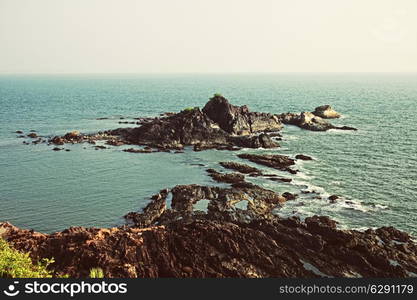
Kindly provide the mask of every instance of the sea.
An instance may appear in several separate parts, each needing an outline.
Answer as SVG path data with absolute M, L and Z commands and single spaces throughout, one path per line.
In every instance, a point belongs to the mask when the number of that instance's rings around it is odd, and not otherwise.
M 222 161 L 239 161 L 293 180 L 289 183 L 269 181 L 260 177 L 247 180 L 280 193 L 286 192 L 297 193 L 299 198 L 288 202 L 275 212 L 282 217 L 297 216 L 302 219 L 314 215 L 326 215 L 338 221 L 340 228 L 361 230 L 384 226 L 392 226 L 416 235 L 417 231 L 417 73 L 272 73 L 268 74 L 117 74 L 65 75 L 0 75 L 0 222 L 7 221 L 17 226 L 47 233 L 59 231 L 71 226 L 108 227 L 124 224 L 123 216 L 128 212 L 141 210 L 159 190 L 181 184 L 220 185 L 207 176 L 206 169 L 210 168 L 225 171 L 218 163 Z M 33 131 L 45 138 L 75 130 L 85 133 L 136 125 L 118 124 L 139 117 L 151 117 L 166 112 L 176 112 L 188 107 L 203 106 L 214 93 L 220 93 L 236 105 L 248 105 L 249 110 L 274 113 L 310 111 L 320 105 L 329 104 L 344 116 L 332 121 L 336 125 L 355 126 L 359 131 L 340 131 L 314 132 L 287 125 L 282 131 L 281 147 L 276 149 L 243 149 L 237 152 L 212 150 L 194 152 L 188 148 L 183 154 L 163 153 L 140 154 L 123 152 L 124 146 L 97 150 L 90 144 L 64 145 L 69 151 L 51 151 L 54 146 L 45 144 L 31 144 L 32 139 L 19 137 L 16 131 L 21 130 L 26 135 Z M 254 164 L 237 158 L 238 153 L 267 153 L 293 156 L 303 154 L 313 157 L 313 161 L 298 161 L 295 167 L 301 172 L 294 175 Z M 339 195 L 337 202 L 332 204 L 327 198 L 331 195 Z

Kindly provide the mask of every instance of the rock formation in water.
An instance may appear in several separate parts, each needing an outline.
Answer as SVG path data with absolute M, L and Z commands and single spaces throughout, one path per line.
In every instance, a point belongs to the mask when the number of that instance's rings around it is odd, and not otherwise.
M 247 106 L 240 107 L 231 105 L 223 96 L 214 96 L 205 106 L 202 111 L 197 107 L 176 113 L 165 114 L 158 118 L 145 118 L 138 121 L 141 126 L 133 128 L 121 128 L 90 135 L 84 135 L 77 132 L 72 132 L 62 136 L 55 136 L 48 141 L 52 144 L 61 145 L 68 143 L 78 143 L 85 142 L 94 143 L 98 140 L 105 140 L 108 145 L 118 146 L 126 144 L 153 147 L 159 151 L 164 150 L 179 150 L 187 146 L 194 146 L 195 151 L 210 149 L 229 150 L 236 150 L 242 147 L 251 148 L 274 148 L 280 145 L 267 133 L 281 130 L 282 124 L 276 116 L 266 113 L 249 112 Z M 148 149 L 138 151 L 132 148 L 125 152 L 146 153 L 155 152 Z
M 274 168 L 275 169 L 289 172 L 293 174 L 297 173 L 297 170 L 292 169 L 289 167 L 295 164 L 295 160 L 288 157 L 289 156 L 281 155 L 258 154 L 252 154 L 244 153 L 238 155 L 239 158 L 246 159 L 255 163 L 263 165 Z
M 323 106 L 316 107 L 314 111 L 312 113 L 315 115 L 324 119 L 330 119 L 339 118 L 341 117 L 340 113 L 336 112 L 330 105 L 321 105 Z
M 285 124 L 294 125 L 307 130 L 316 131 L 326 131 L 330 129 L 349 130 L 358 130 L 352 127 L 346 126 L 337 126 L 333 125 L 327 121 L 320 117 L 310 112 L 303 112 L 299 114 L 291 113 L 286 113 L 277 115 L 281 122 Z
M 237 135 L 245 135 L 265 132 L 278 131 L 282 129 L 282 125 L 278 118 L 275 115 L 267 113 L 250 112 L 248 107 L 246 105 L 242 106 L 235 106 L 229 103 L 227 99 L 216 94 L 204 107 L 202 111 L 212 120 L 218 124 L 222 129 L 230 134 Z

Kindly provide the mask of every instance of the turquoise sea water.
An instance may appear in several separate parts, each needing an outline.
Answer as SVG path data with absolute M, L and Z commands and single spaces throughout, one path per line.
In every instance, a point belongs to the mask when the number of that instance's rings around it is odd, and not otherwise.
M 301 153 L 315 157 L 315 161 L 299 163 L 296 167 L 302 171 L 295 175 L 269 170 L 293 178 L 293 183 L 279 183 L 256 178 L 247 179 L 266 187 L 281 192 L 316 191 L 323 199 L 313 199 L 316 194 L 301 194 L 298 200 L 288 203 L 277 213 L 286 216 L 291 215 L 308 216 L 313 214 L 328 215 L 339 221 L 342 227 L 355 228 L 376 227 L 390 225 L 417 234 L 417 74 L 242 74 L 214 75 L 114 75 L 0 76 L 0 221 L 9 221 L 18 226 L 51 233 L 72 226 L 111 226 L 123 223 L 122 216 L 128 212 L 138 210 L 148 203 L 149 196 L 163 188 L 189 183 L 216 184 L 205 173 L 205 168 L 212 167 L 221 170 L 218 161 L 237 160 L 235 152 L 210 150 L 201 152 L 136 154 L 122 152 L 120 146 L 98 151 L 88 144 L 66 146 L 71 152 L 56 152 L 48 145 L 24 145 L 15 132 L 35 130 L 41 135 L 49 136 L 73 130 L 88 132 L 121 127 L 118 123 L 120 117 L 154 116 L 167 111 L 177 111 L 190 106 L 203 106 L 213 93 L 222 93 L 234 104 L 247 104 L 251 110 L 275 113 L 309 111 L 319 105 L 330 104 L 345 116 L 333 123 L 357 127 L 357 132 L 336 131 L 310 132 L 287 125 L 283 131 L 284 138 L 278 150 L 241 150 L 247 152 L 266 152 L 293 155 Z M 343 195 L 337 204 L 329 204 L 325 198 L 332 194 Z M 101 117 L 111 117 L 107 120 L 95 120 Z

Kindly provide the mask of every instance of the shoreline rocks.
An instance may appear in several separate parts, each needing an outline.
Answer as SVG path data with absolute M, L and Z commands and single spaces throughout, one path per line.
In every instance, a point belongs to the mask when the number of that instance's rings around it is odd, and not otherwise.
M 392 227 L 384 227 L 374 230 L 359 231 L 338 229 L 336 222 L 327 217 L 314 216 L 306 218 L 304 222 L 297 218 L 282 219 L 277 217 L 272 219 L 260 219 L 242 223 L 237 220 L 208 219 L 197 215 L 183 218 L 175 217 L 175 212 L 171 212 L 172 219 L 161 225 L 132 227 L 96 228 L 72 227 L 53 234 L 46 234 L 18 228 L 8 223 L 0 223 L 0 235 L 15 249 L 29 253 L 34 261 L 54 257 L 55 261 L 50 267 L 62 274 L 67 274 L 71 277 L 86 278 L 91 268 L 102 267 L 105 277 L 128 278 L 192 277 L 197 278 L 235 278 L 239 277 L 256 278 L 274 277 L 284 278 L 355 277 L 378 278 L 402 278 L 414 276 L 417 272 L 417 246 L 407 234 Z M 162 193 L 153 202 L 153 207 L 143 211 L 149 219 L 141 224 L 152 224 L 167 211 L 164 198 L 166 194 Z M 216 192 L 199 188 L 195 192 L 203 197 Z M 175 208 L 181 207 L 181 200 L 177 194 L 176 198 Z M 176 193 L 186 192 L 187 188 L 176 187 Z

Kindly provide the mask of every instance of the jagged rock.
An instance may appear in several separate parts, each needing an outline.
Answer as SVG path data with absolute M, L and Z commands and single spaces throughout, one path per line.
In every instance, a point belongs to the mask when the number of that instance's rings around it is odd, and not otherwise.
M 327 119 L 340 118 L 341 116 L 339 113 L 334 110 L 333 109 L 330 105 L 324 105 L 322 106 L 316 107 L 314 111 L 312 113 L 317 116 L 322 118 Z
M 20 130 L 16 130 L 15 133 L 19 134 L 23 134 L 24 132 Z
M 349 130 L 357 130 L 356 128 L 345 126 L 338 127 L 331 124 L 322 118 L 310 112 L 302 112 L 301 114 L 289 113 L 285 113 L 276 116 L 281 120 L 281 122 L 285 124 L 294 125 L 307 130 L 316 131 L 326 131 L 330 129 Z
M 229 183 L 235 183 L 243 181 L 245 177 L 242 175 L 238 173 L 226 173 L 226 174 L 215 171 L 217 170 L 211 169 L 207 169 L 206 171 L 209 175 L 212 178 L 216 181 L 218 182 Z
M 234 136 L 222 129 L 220 124 L 213 120 L 204 112 L 198 108 L 194 108 L 163 118 L 157 118 L 137 128 L 132 128 L 118 129 L 110 133 L 113 135 L 120 135 L 131 144 L 146 145 L 181 150 L 186 145 L 193 145 L 195 151 L 200 151 L 208 149 L 231 150 L 236 150 L 240 147 L 257 148 L 261 147 L 266 148 L 279 147 L 267 134 L 238 136 Z M 239 123 L 239 126 L 244 126 L 244 124 Z M 273 115 L 267 114 L 269 117 Z
M 249 154 L 243 153 L 245 154 L 239 154 L 238 157 L 243 159 L 247 159 L 253 162 L 280 170 L 285 171 L 292 173 L 296 173 L 298 171 L 290 169 L 290 166 L 294 165 L 295 161 L 287 156 L 281 155 L 267 155 Z
M 29 133 L 27 136 L 31 138 L 37 138 L 38 136 L 36 133 L 32 132 L 33 133 Z
M 229 169 L 235 170 L 241 173 L 246 174 L 252 173 L 253 174 L 262 174 L 262 171 L 254 167 L 249 166 L 245 164 L 233 162 L 220 162 L 219 164 L 223 167 Z
M 229 137 L 229 141 L 238 146 L 238 147 L 253 148 L 274 148 L 279 147 L 279 144 L 271 139 L 269 135 L 265 134 L 259 134 L 261 135 L 253 136 L 235 136 Z
M 284 277 L 305 278 L 330 277 L 353 277 L 392 278 L 409 277 L 417 273 L 417 245 L 408 235 L 391 227 L 385 227 L 375 230 L 370 229 L 364 232 L 337 229 L 336 223 L 327 217 L 313 216 L 302 222 L 298 218 L 263 220 L 256 220 L 244 224 L 219 220 L 199 219 L 190 220 L 179 219 L 163 226 L 156 226 L 145 228 L 94 228 L 72 227 L 61 232 L 45 234 L 17 228 L 8 223 L 0 223 L 1 236 L 13 247 L 21 251 L 28 252 L 34 260 L 55 257 L 55 262 L 50 266 L 62 274 L 67 274 L 73 277 L 87 277 L 91 268 L 99 267 L 103 269 L 105 276 L 121 278 L 130 277 L 203 277 Z
M 300 154 L 299 154 L 295 156 L 296 159 L 303 160 L 313 160 L 312 157 L 306 155 Z
M 336 127 L 331 124 L 320 117 L 316 116 L 310 112 L 303 112 L 300 114 L 288 113 L 279 115 L 279 119 L 286 124 L 295 125 L 301 128 L 313 131 L 326 131 L 330 129 L 335 129 Z
M 229 103 L 227 99 L 216 94 L 203 108 L 203 112 L 208 115 L 208 117 L 218 124 L 222 129 L 230 134 L 239 135 L 246 135 L 261 132 L 274 131 L 278 131 L 282 129 L 282 125 L 278 118 L 272 114 L 266 113 L 249 112 L 249 109 L 246 105 L 242 106 L 235 106 Z

